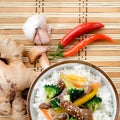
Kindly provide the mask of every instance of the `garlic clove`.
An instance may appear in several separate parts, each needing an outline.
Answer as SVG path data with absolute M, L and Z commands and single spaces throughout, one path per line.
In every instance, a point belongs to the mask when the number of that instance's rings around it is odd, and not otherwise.
M 34 43 L 41 45 L 42 44 L 41 41 L 39 34 L 36 34 L 36 35 L 33 41 L 34 41 Z
M 45 68 L 49 67 L 50 63 L 49 64 L 49 60 L 46 53 L 43 53 L 40 58 L 40 64 L 43 69 L 47 69 Z
M 39 55 L 43 55 L 41 54 L 49 50 L 49 47 L 47 46 L 34 46 L 29 53 L 29 57 L 30 63 L 34 63 L 37 59 L 39 57 L 41 56 Z
M 44 44 L 48 44 L 50 41 L 50 37 L 47 31 L 46 31 L 42 29 L 38 29 L 38 33 L 40 37 L 41 43 Z

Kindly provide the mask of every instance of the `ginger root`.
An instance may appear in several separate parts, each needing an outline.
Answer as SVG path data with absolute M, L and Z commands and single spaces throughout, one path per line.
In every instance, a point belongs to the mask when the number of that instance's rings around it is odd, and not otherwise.
M 25 89 L 26 88 L 30 87 L 31 84 L 35 79 L 38 75 L 38 72 L 36 72 L 27 68 L 23 63 L 22 58 L 22 54 L 24 50 L 24 45 L 17 45 L 16 42 L 9 38 L 5 36 L 1 35 L 0 36 L 0 115 L 8 115 L 21 114 L 21 115 L 26 113 L 25 107 L 25 103 L 21 96 L 21 91 Z
M 13 102 L 12 103 L 12 115 L 24 115 L 26 112 L 26 101 L 21 97 L 21 93 L 19 92 L 17 92 Z

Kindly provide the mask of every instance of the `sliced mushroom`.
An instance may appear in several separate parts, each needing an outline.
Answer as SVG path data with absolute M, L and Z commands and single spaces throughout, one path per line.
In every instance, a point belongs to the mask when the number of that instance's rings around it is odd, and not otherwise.
M 40 54 L 41 56 L 43 52 L 44 53 L 49 50 L 49 47 L 47 46 L 34 46 L 29 53 L 29 57 L 30 63 L 34 63 L 39 56 L 40 58 Z
M 46 54 L 47 53 L 43 53 L 40 58 L 40 64 L 43 69 L 47 69 L 45 68 L 49 67 L 50 63 L 49 65 L 49 60 Z

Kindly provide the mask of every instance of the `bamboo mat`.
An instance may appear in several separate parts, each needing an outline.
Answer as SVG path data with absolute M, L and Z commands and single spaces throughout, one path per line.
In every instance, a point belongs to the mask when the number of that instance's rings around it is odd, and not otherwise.
M 30 64 L 28 58 L 28 53 L 29 51 L 34 45 L 31 41 L 27 40 L 22 31 L 22 26 L 26 19 L 30 16 L 35 14 L 36 13 L 44 13 L 47 19 L 48 24 L 50 27 L 52 31 L 51 36 L 51 41 L 49 45 L 51 49 L 50 50 L 48 54 L 51 53 L 55 52 L 55 50 L 60 39 L 71 29 L 80 23 L 95 21 L 101 22 L 105 24 L 105 28 L 102 29 L 95 32 L 89 33 L 91 34 L 98 33 L 103 33 L 108 35 L 114 39 L 116 40 L 115 44 L 112 44 L 108 42 L 104 41 L 98 41 L 91 44 L 86 47 L 80 51 L 74 56 L 67 58 L 59 58 L 55 60 L 50 61 L 50 65 L 51 64 L 61 61 L 70 59 L 75 60 L 81 60 L 89 62 L 94 64 L 98 66 L 102 69 L 110 76 L 114 83 L 118 91 L 120 97 L 120 0 L 0 0 L 0 34 L 5 34 L 12 37 L 17 43 L 21 43 L 25 45 L 25 51 L 23 56 L 23 60 L 27 67 L 34 70 L 41 71 L 41 69 L 40 65 L 37 61 L 36 64 Z M 78 41 L 89 35 L 89 34 L 86 34 L 76 39 L 75 41 Z M 11 118 L 9 117 L 0 117 L 0 120 L 11 120 Z M 66 49 L 71 46 L 74 42 L 69 45 Z M 27 119 L 26 115 L 24 119 Z M 17 119 L 21 120 L 20 118 Z M 120 120 L 120 116 L 119 119 Z

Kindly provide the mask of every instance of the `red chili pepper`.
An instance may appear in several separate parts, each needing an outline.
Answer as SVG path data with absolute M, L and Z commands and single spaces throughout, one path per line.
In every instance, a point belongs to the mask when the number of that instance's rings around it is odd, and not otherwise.
M 88 37 L 78 43 L 74 46 L 63 53 L 58 54 L 58 56 L 68 57 L 74 55 L 75 54 L 81 49 L 87 45 L 94 41 L 101 40 L 106 40 L 112 42 L 113 42 L 115 41 L 111 38 L 105 35 L 101 34 L 95 34 L 95 35 Z
M 91 31 L 99 29 L 105 26 L 101 23 L 97 22 L 87 22 L 89 23 L 84 23 L 77 26 L 70 31 L 63 37 L 58 45 L 59 49 L 60 49 L 68 45 L 71 41 L 75 39 L 76 37 Z

